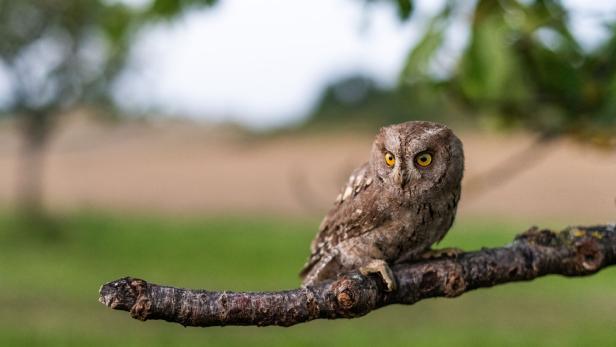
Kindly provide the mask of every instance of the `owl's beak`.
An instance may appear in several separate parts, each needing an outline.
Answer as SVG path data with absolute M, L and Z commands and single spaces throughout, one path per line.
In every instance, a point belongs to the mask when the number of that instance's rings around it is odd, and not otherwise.
M 393 170 L 393 180 L 395 184 L 401 186 L 399 187 L 403 187 L 405 185 L 406 181 L 404 175 L 404 174 L 400 168 L 399 167 L 395 167 Z

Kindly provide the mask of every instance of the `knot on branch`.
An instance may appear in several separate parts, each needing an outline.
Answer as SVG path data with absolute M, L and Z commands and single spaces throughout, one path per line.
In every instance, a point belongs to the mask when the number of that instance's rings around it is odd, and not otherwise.
M 120 310 L 130 310 L 136 301 L 137 299 L 137 293 L 130 285 L 132 278 L 126 277 L 121 279 L 104 284 L 99 291 L 100 296 L 99 298 L 99 302 L 113 309 Z
M 450 297 L 450 298 L 459 296 L 465 292 L 466 288 L 466 283 L 462 275 L 461 269 L 453 269 L 448 272 L 445 282 L 445 287 L 444 285 L 443 292 L 446 297 Z
M 149 315 L 151 307 L 151 301 L 147 295 L 148 284 L 146 281 L 139 279 L 132 279 L 130 282 L 130 286 L 137 294 L 137 298 L 135 303 L 130 310 L 131 317 L 138 319 L 142 321 L 145 321 Z
M 423 293 L 428 293 L 437 289 L 438 289 L 439 282 L 438 279 L 439 279 L 437 271 L 435 269 L 430 267 L 431 268 L 426 268 L 425 272 L 422 274 L 419 286 L 420 291 Z
M 100 296 L 98 301 L 113 309 L 129 311 L 132 317 L 141 320 L 146 320 L 151 306 L 151 303 L 146 294 L 147 292 L 148 283 L 144 280 L 128 277 L 126 277 L 115 281 L 104 284 L 99 291 Z
M 419 280 L 417 284 L 418 294 L 410 296 L 411 302 L 414 302 L 416 296 L 435 296 L 439 295 L 447 297 L 457 297 L 466 291 L 467 285 L 464 276 L 464 269 L 454 262 L 446 260 L 436 263 L 439 265 L 431 264 L 423 264 L 421 268 Z
M 601 246 L 600 241 L 604 235 L 597 231 L 588 230 L 584 228 L 571 228 L 564 231 L 571 239 L 570 244 L 574 257 L 570 258 L 565 264 L 566 275 L 592 274 L 599 270 L 602 266 L 605 259 L 604 251 Z
M 336 299 L 337 307 L 337 313 L 343 316 L 351 318 L 365 315 L 374 307 L 376 300 L 378 289 L 375 285 L 367 285 L 366 280 L 363 276 L 357 275 L 347 276 L 345 275 L 332 284 L 332 288 Z

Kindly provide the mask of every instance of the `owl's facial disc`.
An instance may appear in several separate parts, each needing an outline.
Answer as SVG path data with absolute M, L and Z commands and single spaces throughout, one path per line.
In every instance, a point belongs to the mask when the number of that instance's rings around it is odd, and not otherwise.
M 373 145 L 371 164 L 375 174 L 383 183 L 385 187 L 405 196 L 411 196 L 415 199 L 429 199 L 435 194 L 439 194 L 453 187 L 458 187 L 463 173 L 464 162 L 461 142 L 449 129 L 442 125 L 428 122 L 408 122 L 382 128 L 377 136 Z

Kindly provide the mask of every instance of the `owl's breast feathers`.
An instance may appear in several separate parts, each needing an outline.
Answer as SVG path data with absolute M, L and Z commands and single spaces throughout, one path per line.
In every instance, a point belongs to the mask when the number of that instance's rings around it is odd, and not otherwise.
M 301 278 L 306 276 L 317 263 L 335 248 L 340 242 L 363 234 L 372 230 L 383 223 L 385 219 L 389 218 L 385 212 L 380 210 L 378 200 L 378 191 L 375 187 L 373 174 L 369 169 L 367 162 L 354 171 L 336 199 L 334 205 L 320 225 L 318 234 L 311 244 L 311 254 L 303 269 L 300 273 Z

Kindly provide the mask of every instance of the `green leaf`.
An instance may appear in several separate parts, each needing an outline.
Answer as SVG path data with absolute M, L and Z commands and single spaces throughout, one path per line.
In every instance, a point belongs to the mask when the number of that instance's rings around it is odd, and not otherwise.
M 520 60 L 516 54 L 515 49 L 510 43 L 512 32 L 508 30 L 507 26 L 495 7 L 484 7 L 483 10 L 490 10 L 481 13 L 480 19 L 476 21 L 472 33 L 471 42 L 463 54 L 458 70 L 457 83 L 464 96 L 473 102 L 489 104 L 507 103 L 512 104 L 520 104 L 528 101 L 530 92 L 529 87 L 525 82 L 525 71 Z
M 401 19 L 404 20 L 409 19 L 412 14 L 414 9 L 414 5 L 412 0 L 397 0 L 398 14 Z
M 400 77 L 400 83 L 414 83 L 422 80 L 426 80 L 430 78 L 429 73 L 429 67 L 438 51 L 442 46 L 444 39 L 445 32 L 451 11 L 449 3 L 440 13 L 431 20 L 423 36 L 420 40 L 411 50 L 406 61 Z
M 150 8 L 150 13 L 155 16 L 162 17 L 167 17 L 165 18 L 171 17 L 179 13 L 183 9 L 181 0 L 154 0 Z

